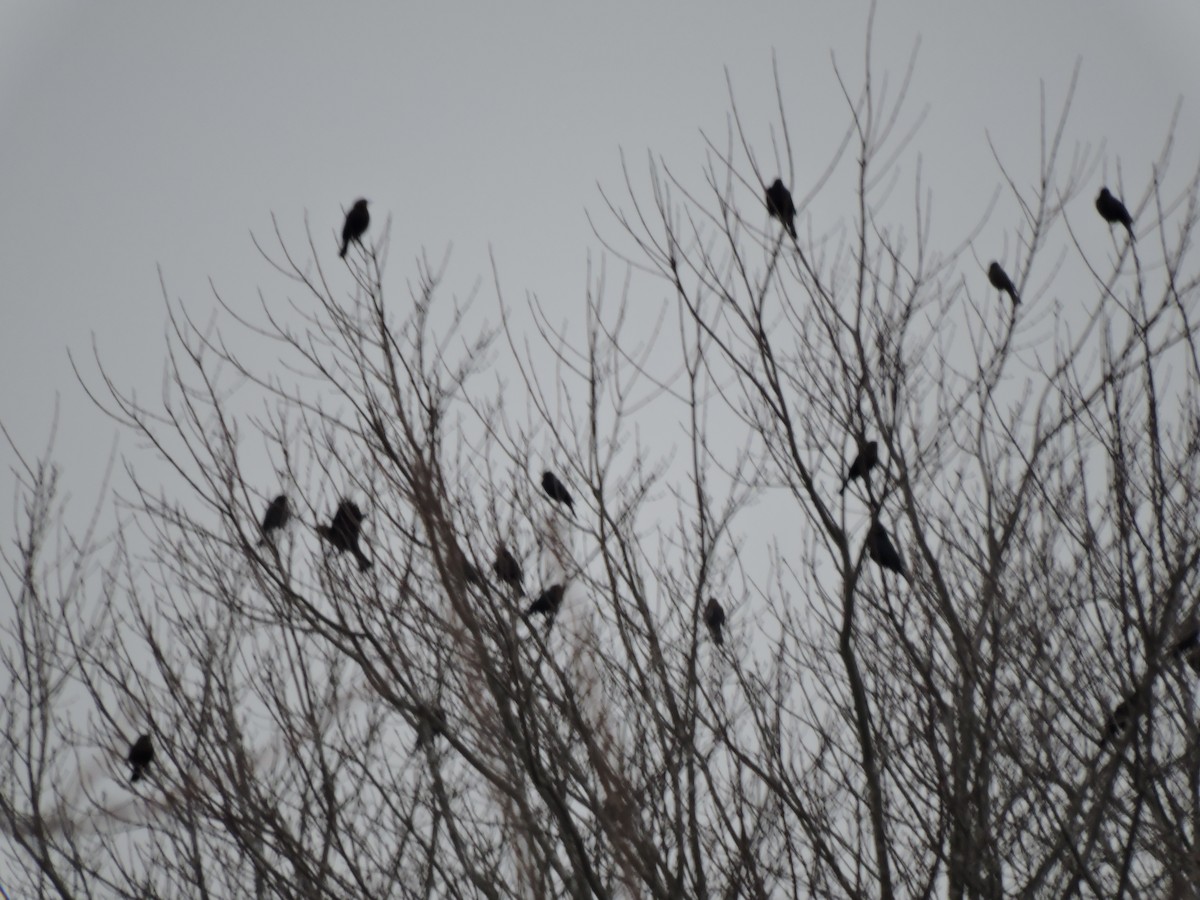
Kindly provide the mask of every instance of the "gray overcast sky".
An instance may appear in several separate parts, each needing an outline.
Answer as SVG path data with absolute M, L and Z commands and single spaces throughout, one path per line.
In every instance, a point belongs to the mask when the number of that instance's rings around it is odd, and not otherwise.
M 452 281 L 461 288 L 488 274 L 487 249 L 493 247 L 510 303 L 532 290 L 565 318 L 582 306 L 587 253 L 597 249 L 584 208 L 606 221 L 596 184 L 620 191 L 619 149 L 641 176 L 649 148 L 687 179 L 698 180 L 704 152 L 699 130 L 724 135 L 727 66 L 761 160 L 770 162 L 769 129 L 775 119 L 771 56 L 776 51 L 796 153 L 796 188 L 802 194 L 840 136 L 847 118 L 830 65 L 831 50 L 858 85 L 867 4 L 839 1 L 777 3 L 501 3 L 50 4 L 0 2 L 0 285 L 4 314 L 0 419 L 29 454 L 45 440 L 55 393 L 62 397 L 59 455 L 76 494 L 91 495 L 116 428 L 91 407 L 70 372 L 66 349 L 87 356 L 92 334 L 115 377 L 145 397 L 158 395 L 164 354 L 164 314 L 155 267 L 162 264 L 170 293 L 201 312 L 210 306 L 209 276 L 233 303 L 253 304 L 259 285 L 281 297 L 280 285 L 250 245 L 249 231 L 267 235 L 272 212 L 297 240 L 305 212 L 331 257 L 342 208 L 359 195 L 371 198 L 376 221 L 394 215 L 391 272 L 398 288 L 422 246 L 437 258 L 453 242 Z M 931 107 L 918 139 L 942 237 L 973 225 L 999 180 L 983 134 L 989 128 L 1016 174 L 1031 182 L 1037 165 L 1039 79 L 1056 106 L 1078 56 L 1084 62 L 1070 140 L 1105 143 L 1109 178 L 1120 160 L 1125 180 L 1141 190 L 1162 142 L 1177 97 L 1184 101 L 1175 166 L 1180 176 L 1200 158 L 1200 3 L 1190 0 L 1137 3 L 1063 0 L 994 3 L 881 0 L 876 27 L 877 68 L 897 82 L 916 38 L 922 42 L 909 108 Z M 826 196 L 824 214 L 850 219 L 849 198 Z

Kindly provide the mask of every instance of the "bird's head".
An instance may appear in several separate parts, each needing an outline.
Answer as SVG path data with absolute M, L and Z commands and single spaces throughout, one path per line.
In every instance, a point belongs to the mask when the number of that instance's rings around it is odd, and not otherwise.
M 772 184 L 771 189 L 776 191 L 783 190 L 784 186 L 780 178 L 776 178 Z
M 1112 195 L 1110 191 L 1106 187 L 1102 187 L 1102 188 L 1097 198 L 1098 201 L 1107 201 L 1112 199 Z
M 355 201 L 354 206 L 355 209 L 361 209 L 365 210 L 369 203 L 368 199 L 360 198 Z

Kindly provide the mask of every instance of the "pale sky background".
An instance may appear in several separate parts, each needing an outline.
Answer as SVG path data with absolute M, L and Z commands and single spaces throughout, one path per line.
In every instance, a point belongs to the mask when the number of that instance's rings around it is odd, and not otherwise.
M 370 197 L 376 227 L 392 214 L 392 297 L 397 299 L 422 247 L 437 259 L 453 243 L 450 286 L 464 292 L 479 278 L 491 296 L 488 251 L 494 251 L 509 303 L 534 293 L 563 319 L 581 315 L 588 255 L 600 253 L 584 211 L 611 225 L 596 185 L 621 193 L 620 150 L 643 177 L 648 149 L 692 182 L 699 180 L 704 151 L 700 129 L 722 138 L 728 109 L 726 67 L 761 160 L 770 162 L 769 129 L 777 121 L 771 59 L 776 52 L 796 155 L 796 194 L 803 193 L 840 137 L 848 116 L 831 68 L 830 53 L 859 84 L 867 4 L 844 0 L 780 3 L 675 2 L 537 3 L 16 3 L 0 0 L 0 297 L 3 303 L 1 420 L 26 454 L 36 455 L 47 437 L 55 396 L 62 398 L 58 450 L 68 488 L 85 502 L 93 499 L 117 427 L 91 406 L 70 370 L 66 350 L 88 359 L 92 337 L 117 383 L 156 398 L 163 370 L 165 313 L 155 266 L 161 264 L 171 296 L 184 299 L 201 320 L 212 305 L 209 277 L 233 305 L 256 306 L 259 286 L 282 300 L 284 287 L 251 245 L 249 231 L 268 237 L 273 212 L 291 238 L 300 239 L 306 213 L 331 262 L 343 209 L 358 195 Z M 1083 71 L 1068 140 L 1105 145 L 1106 168 L 1141 190 L 1162 144 L 1176 100 L 1183 97 L 1174 171 L 1183 176 L 1200 158 L 1200 3 L 1193 1 L 1020 0 L 1000 3 L 881 0 L 875 30 L 876 69 L 898 82 L 916 39 L 922 40 L 909 110 L 930 109 L 917 141 L 942 243 L 975 223 L 1000 180 L 983 133 L 988 128 L 1016 173 L 1031 182 L 1037 166 L 1039 80 L 1056 112 L 1078 57 Z M 825 196 L 822 215 L 851 219 L 850 196 Z M 1007 199 L 997 213 L 998 241 L 1015 210 Z M 10 450 L 0 453 L 11 497 Z M 983 260 L 1004 252 L 980 247 Z

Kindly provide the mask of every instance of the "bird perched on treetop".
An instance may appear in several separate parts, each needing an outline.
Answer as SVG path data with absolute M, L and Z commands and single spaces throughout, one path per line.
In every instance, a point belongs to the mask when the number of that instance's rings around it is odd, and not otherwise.
M 522 593 L 523 573 L 521 566 L 517 560 L 503 543 L 499 543 L 497 547 L 496 556 L 493 566 L 493 570 L 498 578 L 512 589 L 519 597 Z
M 766 204 L 770 215 L 778 219 L 784 226 L 793 239 L 797 238 L 797 233 L 794 222 L 796 211 L 790 191 L 784 186 L 781 180 L 777 178 L 766 190 Z
M 280 494 L 269 505 L 265 513 L 261 524 L 262 538 L 259 542 L 260 547 L 270 538 L 272 532 L 284 528 L 290 519 L 290 509 L 287 495 Z
M 719 647 L 723 645 L 723 627 L 726 621 L 726 614 L 716 598 L 710 598 L 706 606 L 704 614 L 704 620 L 711 633 L 714 644 Z
M 369 200 L 358 198 L 346 215 L 342 233 L 342 244 L 339 257 L 345 258 L 351 241 L 361 243 L 361 239 L 369 227 L 370 217 L 367 207 Z
M 908 575 L 902 558 L 899 552 L 893 544 L 885 527 L 879 522 L 875 522 L 871 527 L 868 533 L 866 543 L 869 558 L 882 568 L 899 574 L 907 579 Z
M 843 494 L 849 482 L 859 478 L 869 481 L 869 473 L 878 464 L 878 442 L 870 441 L 860 445 L 859 451 L 852 462 L 839 490 L 839 494 Z
M 565 589 L 565 584 L 559 583 L 548 587 L 530 604 L 523 617 L 527 619 L 535 613 L 544 614 L 548 620 L 552 620 L 556 614 L 562 602 Z
M 1122 201 L 1117 198 L 1105 187 L 1100 192 L 1095 202 L 1096 209 L 1108 224 L 1123 224 L 1132 238 L 1132 217 Z
M 547 470 L 543 474 L 541 484 L 544 491 L 551 500 L 567 506 L 573 514 L 573 499 L 563 484 L 551 471 Z
M 353 501 L 342 499 L 329 526 L 318 525 L 316 529 L 319 535 L 327 541 L 340 553 L 349 550 L 355 556 L 361 572 L 371 568 L 372 563 L 362 552 L 358 543 L 362 523 L 366 518 L 357 505 Z
M 987 274 L 990 283 L 999 291 L 1008 293 L 1012 300 L 1014 307 L 1021 303 L 1014 284 L 1008 275 L 998 262 L 994 261 L 989 266 Z
M 154 749 L 150 734 L 143 734 L 132 744 L 127 757 L 127 762 L 131 767 L 131 783 L 135 783 L 141 779 L 154 759 Z

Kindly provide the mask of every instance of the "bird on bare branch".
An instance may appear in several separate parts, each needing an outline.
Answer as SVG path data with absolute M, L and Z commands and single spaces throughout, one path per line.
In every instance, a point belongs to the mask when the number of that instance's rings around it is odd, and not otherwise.
M 1002 292 L 1008 293 L 1015 308 L 1021 302 L 1013 282 L 1006 272 L 997 261 L 993 261 L 989 266 L 987 273 L 989 281 L 993 287 Z
M 1132 238 L 1132 218 L 1128 210 L 1121 200 L 1114 196 L 1105 186 L 1099 194 L 1095 202 L 1096 209 L 1108 224 L 1122 224 Z
M 780 221 L 793 239 L 797 238 L 795 223 L 796 209 L 790 192 L 778 177 L 766 191 L 766 204 L 770 215 Z
M 493 570 L 497 577 L 504 583 L 518 596 L 522 595 L 523 571 L 518 561 L 502 542 L 497 547 L 496 556 L 493 566 Z
M 531 604 L 522 616 L 527 619 L 534 614 L 542 614 L 549 620 L 553 620 L 562 602 L 565 589 L 565 584 L 559 583 L 547 587 Z
M 1198 674 L 1200 674 L 1200 623 L 1194 615 L 1183 627 L 1170 649 L 1171 654 L 1176 658 L 1185 660 L 1190 667 Z
M 886 528 L 879 522 L 875 522 L 868 532 L 866 544 L 869 558 L 884 569 L 895 572 L 907 579 L 908 575 L 902 556 L 894 545 Z
M 714 598 L 710 598 L 705 608 L 704 617 L 705 623 L 709 629 L 714 643 L 718 647 L 723 646 L 724 637 L 723 628 L 726 622 L 726 615 L 720 603 Z
M 360 571 L 365 571 L 372 566 L 371 561 L 364 555 L 359 546 L 361 526 L 366 517 L 354 502 L 344 498 L 340 503 L 329 526 L 319 525 L 316 529 L 320 536 L 332 545 L 340 554 L 348 550 L 353 554 L 358 563 Z
M 272 533 L 285 527 L 290 519 L 290 508 L 288 499 L 286 495 L 282 494 L 276 497 L 269 505 L 265 513 L 260 528 L 263 536 L 259 543 L 260 547 L 271 538 Z
M 144 775 L 155 757 L 152 739 L 149 734 L 142 734 L 131 746 L 126 760 L 131 769 L 131 783 L 137 783 Z
M 341 258 L 345 257 L 351 242 L 360 243 L 363 236 L 369 227 L 370 217 L 367 207 L 369 200 L 359 198 L 346 215 L 342 231 L 342 243 L 340 253 Z
M 847 473 L 842 482 L 839 494 L 843 494 L 849 482 L 861 478 L 869 482 L 869 473 L 878 464 L 878 441 L 868 441 L 860 445 L 860 449 L 851 463 Z
M 547 470 L 543 472 L 541 485 L 547 496 L 553 501 L 567 506 L 573 514 L 574 508 L 573 499 L 563 483 L 557 477 L 553 472 Z

